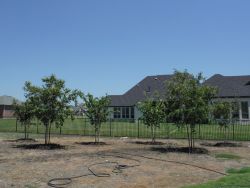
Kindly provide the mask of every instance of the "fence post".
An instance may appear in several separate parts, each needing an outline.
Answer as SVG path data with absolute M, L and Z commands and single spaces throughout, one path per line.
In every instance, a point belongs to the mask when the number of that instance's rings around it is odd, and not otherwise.
M 166 123 L 167 129 L 167 138 L 170 139 L 170 124 L 168 123 Z
M 110 117 L 109 122 L 110 134 L 110 138 L 112 135 L 112 123 L 111 125 L 112 121 Z
M 38 125 L 38 118 L 36 122 L 37 128 L 37 134 L 39 134 Z
M 235 140 L 235 130 L 234 121 L 233 124 L 233 140 Z
M 198 128 L 199 130 L 199 139 L 201 139 L 200 128 L 200 123 Z
M 16 133 L 17 131 L 17 118 L 16 120 Z
M 86 136 L 86 126 L 87 122 L 86 118 L 84 118 L 84 136 Z
M 138 118 L 137 122 L 138 121 L 137 125 L 138 123 L 138 133 L 137 137 L 139 138 L 140 135 L 139 132 L 140 120 Z

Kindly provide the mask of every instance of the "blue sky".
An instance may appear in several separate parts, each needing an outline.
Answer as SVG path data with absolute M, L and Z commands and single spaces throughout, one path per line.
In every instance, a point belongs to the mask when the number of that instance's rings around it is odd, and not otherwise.
M 65 80 L 68 87 L 80 89 L 86 93 L 90 92 L 98 96 L 107 94 L 122 94 L 147 75 L 168 74 L 172 73 L 174 69 L 187 70 L 193 73 L 203 72 L 206 77 L 219 73 L 226 75 L 245 75 L 250 73 L 250 1 L 246 0 L 175 0 L 67 0 L 27 0 L 23 1 L 17 0 L 0 0 L 0 67 L 1 73 L 0 86 L 0 95 L 7 94 L 23 100 L 23 92 L 22 88 L 26 79 L 36 84 L 41 84 L 40 79 L 53 73 Z

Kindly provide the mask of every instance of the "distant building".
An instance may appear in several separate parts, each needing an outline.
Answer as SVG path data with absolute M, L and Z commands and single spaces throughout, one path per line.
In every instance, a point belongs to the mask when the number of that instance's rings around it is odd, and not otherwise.
M 218 89 L 218 93 L 216 97 L 212 100 L 215 101 L 226 101 L 231 102 L 236 104 L 237 108 L 232 111 L 232 118 L 238 120 L 245 122 L 249 122 L 250 120 L 250 75 L 240 76 L 225 76 L 218 74 L 216 74 L 212 76 L 212 77 L 205 81 L 205 84 L 208 85 L 215 87 Z
M 163 97 L 167 90 L 165 82 L 171 79 L 172 75 L 157 75 L 155 76 L 148 76 L 141 81 L 132 88 L 122 95 L 110 95 L 111 103 L 109 107 L 111 112 L 110 118 L 115 119 L 137 119 L 143 114 L 137 109 L 136 104 L 141 101 L 145 100 L 146 96 L 151 96 L 157 91 L 160 96 Z M 215 74 L 215 75 L 205 81 L 204 84 L 218 88 L 218 94 L 212 101 L 227 101 L 237 103 L 238 108 L 232 112 L 232 118 L 238 120 L 248 122 L 250 121 L 250 75 L 244 76 L 224 76 L 219 74 Z
M 112 116 L 109 118 L 116 119 L 138 119 L 142 115 L 141 113 L 136 106 L 138 102 L 145 100 L 147 95 L 149 97 L 154 95 L 157 92 L 162 98 L 166 91 L 165 84 L 165 82 L 168 80 L 173 76 L 171 75 L 157 75 L 153 76 L 148 76 L 138 83 L 124 94 L 122 95 L 110 95 L 111 103 L 109 108 L 111 112 L 110 116 Z
M 13 118 L 14 116 L 14 110 L 13 103 L 15 99 L 17 102 L 18 103 L 22 103 L 13 97 L 4 95 L 5 96 L 0 96 L 0 118 Z

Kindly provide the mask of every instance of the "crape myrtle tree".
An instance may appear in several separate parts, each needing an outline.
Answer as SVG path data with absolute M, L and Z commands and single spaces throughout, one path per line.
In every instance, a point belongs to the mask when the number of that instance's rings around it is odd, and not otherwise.
M 32 85 L 32 82 L 26 82 L 24 88 L 25 93 L 25 97 L 29 100 L 34 108 L 36 118 L 41 121 L 45 128 L 45 145 L 50 144 L 50 138 L 51 126 L 54 122 L 57 127 L 62 126 L 66 118 L 70 117 L 73 121 L 74 115 L 73 110 L 70 108 L 73 101 L 76 105 L 78 96 L 82 96 L 81 92 L 77 90 L 71 90 L 65 87 L 65 81 L 57 78 L 53 73 L 51 76 L 42 79 L 43 84 L 41 87 Z
M 186 126 L 189 149 L 189 152 L 192 153 L 194 147 L 195 129 L 196 124 L 202 123 L 207 120 L 209 116 L 211 99 L 215 96 L 216 92 L 215 88 L 203 84 L 204 78 L 201 73 L 196 76 L 187 72 L 187 71 L 182 72 L 178 71 L 175 71 L 173 76 L 170 80 L 166 82 L 166 96 L 165 103 L 166 107 L 166 112 L 168 119 L 179 126 Z
M 90 120 L 90 124 L 94 126 L 95 134 L 95 142 L 96 144 L 99 143 L 100 133 L 101 124 L 107 121 L 109 113 L 108 108 L 108 107 L 110 103 L 110 99 L 108 96 L 104 96 L 99 98 L 94 96 L 90 94 L 85 95 L 87 96 L 83 96 L 85 109 L 86 109 L 85 114 L 89 119 Z
M 227 129 L 230 124 L 231 118 L 231 113 L 233 108 L 233 104 L 229 102 L 225 101 L 218 101 L 214 103 L 213 103 L 212 107 L 212 111 L 213 117 L 218 123 L 221 129 L 223 129 L 224 133 L 224 142 L 226 139 L 226 133 Z
M 31 124 L 31 122 L 35 115 L 33 106 L 29 100 L 28 100 L 23 103 L 19 104 L 18 104 L 15 100 L 13 104 L 15 112 L 16 113 L 14 113 L 17 119 L 21 124 L 21 126 L 24 126 L 24 140 L 29 139 L 29 127 Z
M 146 126 L 151 128 L 151 133 L 152 143 L 155 143 L 155 137 L 156 128 L 159 128 L 161 123 L 165 120 L 165 109 L 163 100 L 161 100 L 157 94 L 155 96 L 151 97 L 147 97 L 145 101 L 139 102 L 137 105 L 138 109 L 142 112 L 142 117 L 140 118 Z

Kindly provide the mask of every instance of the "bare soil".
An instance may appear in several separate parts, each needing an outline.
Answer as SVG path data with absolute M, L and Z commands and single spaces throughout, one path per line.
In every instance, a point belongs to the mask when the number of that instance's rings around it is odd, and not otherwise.
M 31 145 L 35 143 L 26 142 L 7 142 L 0 138 L 0 188 L 5 188 L 13 187 L 22 188 L 49 187 L 47 184 L 50 179 L 57 178 L 68 177 L 85 175 L 90 173 L 87 167 L 92 166 L 91 170 L 98 174 L 110 174 L 110 177 L 98 177 L 91 175 L 72 179 L 71 184 L 65 186 L 71 188 L 106 188 L 110 187 L 117 188 L 176 188 L 188 185 L 202 183 L 211 180 L 217 179 L 223 176 L 219 174 L 199 168 L 168 162 L 154 160 L 130 155 L 137 155 L 166 160 L 187 163 L 203 167 L 221 172 L 225 172 L 228 168 L 238 168 L 250 166 L 250 142 L 244 142 L 241 147 L 213 147 L 201 146 L 197 140 L 196 146 L 208 150 L 208 154 L 191 154 L 176 152 L 163 152 L 151 149 L 155 147 L 167 148 L 173 146 L 182 148 L 187 146 L 187 140 L 157 140 L 164 145 L 157 146 L 142 144 L 134 144 L 134 142 L 150 142 L 150 140 L 124 139 L 114 138 L 102 138 L 101 140 L 106 145 L 80 144 L 76 143 L 90 143 L 95 139 L 90 137 L 71 136 L 63 136 L 61 137 L 52 137 L 52 142 L 66 147 L 63 149 L 50 150 L 42 149 L 25 149 L 19 145 Z M 239 160 L 229 160 L 217 159 L 213 156 L 218 153 L 227 153 L 236 154 L 242 158 Z M 116 169 L 117 162 L 122 167 L 130 166 L 132 168 Z M 42 144 L 44 140 L 38 139 L 36 144 Z M 126 156 L 124 153 L 131 154 Z M 101 165 L 92 165 L 97 163 Z

